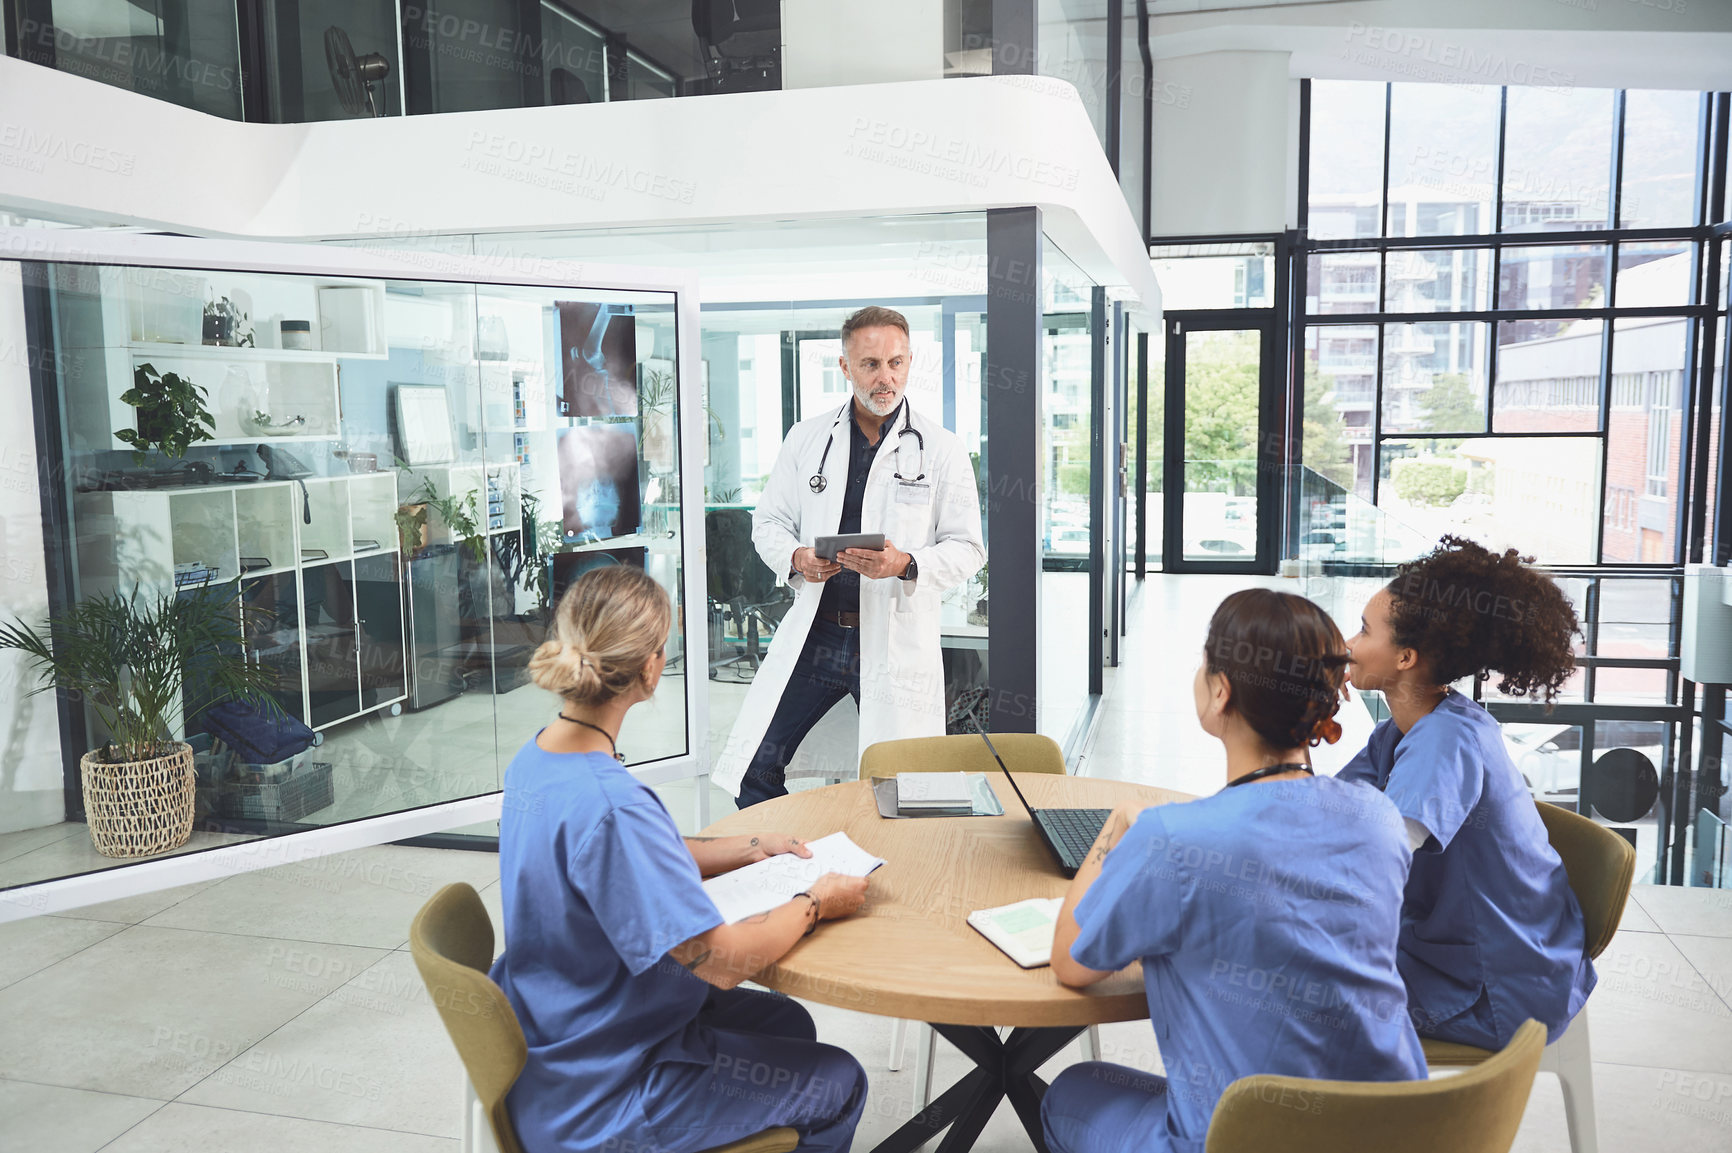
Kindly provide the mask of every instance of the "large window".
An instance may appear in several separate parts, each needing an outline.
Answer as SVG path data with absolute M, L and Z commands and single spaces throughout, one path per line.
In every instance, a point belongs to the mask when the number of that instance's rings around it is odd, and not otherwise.
M 242 119 L 242 72 L 236 8 L 232 0 L 163 0 L 141 5 L 121 0 L 23 0 L 12 7 L 11 37 L 18 58 L 228 119 Z
M 781 15 L 776 4 L 697 4 L 671 12 L 657 5 L 596 4 L 581 0 L 455 0 L 437 4 L 387 0 L 163 0 L 14 0 L 9 39 L 18 58 L 226 118 L 285 123 L 395 115 L 595 103 L 780 87 Z
M 1714 246 L 1731 256 L 1711 193 L 1723 178 L 1727 156 L 1710 129 L 1715 97 L 1687 92 L 1512 88 L 1311 80 L 1305 86 L 1311 130 L 1303 143 L 1302 240 L 1293 271 L 1301 286 L 1294 405 L 1302 407 L 1301 483 L 1288 546 L 1302 558 L 1364 566 L 1369 587 L 1447 533 L 1538 556 L 1570 594 L 1583 623 L 1577 670 L 1554 711 L 1471 685 L 1504 724 L 1504 742 L 1535 795 L 1614 822 L 1635 838 L 1651 880 L 1681 882 L 1698 807 L 1711 816 L 1719 793 L 1664 792 L 1646 812 L 1621 811 L 1626 785 L 1600 758 L 1611 749 L 1635 750 L 1667 781 L 1689 781 L 1694 741 L 1707 780 L 1719 784 L 1719 730 L 1705 707 L 1700 726 L 1679 671 L 1677 633 L 1683 563 L 1715 556 L 1715 502 L 1723 404 L 1724 379 L 1726 269 L 1709 276 Z
M 1579 89 L 1564 91 L 1319 80 L 1310 82 L 1304 278 L 1304 465 L 1426 540 L 1452 533 L 1530 552 L 1553 564 L 1678 564 L 1686 553 L 1687 446 L 1700 324 L 1712 307 L 1699 285 L 1707 231 L 1697 219 L 1707 101 L 1700 94 Z

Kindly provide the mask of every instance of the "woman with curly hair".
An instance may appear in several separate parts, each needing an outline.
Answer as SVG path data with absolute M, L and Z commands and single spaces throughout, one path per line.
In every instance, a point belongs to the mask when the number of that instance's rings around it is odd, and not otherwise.
M 1369 600 L 1350 648 L 1349 678 L 1358 689 L 1383 691 L 1391 713 L 1339 777 L 1373 783 L 1397 804 L 1415 852 L 1405 892 L 1398 948 L 1414 1023 L 1421 1035 L 1499 1050 L 1528 1017 L 1546 1024 L 1550 1041 L 1560 1037 L 1593 988 L 1597 977 L 1585 951 L 1583 915 L 1519 771 L 1508 757 L 1497 722 L 1481 705 L 1449 687 L 1461 678 L 1498 675 L 1500 691 L 1552 701 L 1573 670 L 1572 638 L 1579 628 L 1576 612 L 1554 581 L 1512 550 L 1496 554 L 1469 540 L 1446 536 L 1431 554 L 1401 567 L 1393 581 Z

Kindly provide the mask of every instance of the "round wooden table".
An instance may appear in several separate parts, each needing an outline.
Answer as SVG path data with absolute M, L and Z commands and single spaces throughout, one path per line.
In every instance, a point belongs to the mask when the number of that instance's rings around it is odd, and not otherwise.
M 1059 985 L 1048 966 L 1024 971 L 965 922 L 970 912 L 1033 897 L 1062 897 L 1069 883 L 1034 830 L 1026 811 L 1002 776 L 987 776 L 1006 811 L 1001 817 L 886 819 L 879 816 L 867 782 L 852 782 L 790 794 L 726 817 L 703 832 L 715 836 L 770 831 L 814 839 L 839 830 L 887 864 L 872 873 L 866 905 L 858 915 L 826 923 L 753 980 L 792 996 L 873 1014 L 928 1021 L 978 1066 L 880 1145 L 874 1153 L 910 1153 L 947 1125 L 951 1126 L 939 1153 L 969 1149 L 1002 1098 L 1009 1096 L 1038 1150 L 1045 1151 L 1038 1105 L 1046 1087 L 1034 1071 L 1088 1025 L 1145 1018 L 1148 1008 L 1138 965 L 1081 991 Z M 1017 773 L 1016 784 L 1036 808 L 1146 806 L 1194 799 L 1191 795 L 1123 782 L 1046 774 Z M 1016 1027 L 1001 1039 L 995 1026 Z

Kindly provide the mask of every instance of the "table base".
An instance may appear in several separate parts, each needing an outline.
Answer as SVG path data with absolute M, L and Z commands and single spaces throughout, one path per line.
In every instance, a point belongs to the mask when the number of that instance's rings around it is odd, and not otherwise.
M 1079 1027 L 1015 1028 L 1003 1039 L 994 1028 L 938 1024 L 931 1026 L 973 1061 L 977 1066 L 876 1147 L 872 1153 L 911 1153 L 948 1127 L 936 1153 L 964 1153 L 971 1148 L 1002 1100 L 1008 1096 L 1038 1153 L 1047 1153 L 1040 1111 L 1047 1084 L 1035 1071 L 1084 1030 Z

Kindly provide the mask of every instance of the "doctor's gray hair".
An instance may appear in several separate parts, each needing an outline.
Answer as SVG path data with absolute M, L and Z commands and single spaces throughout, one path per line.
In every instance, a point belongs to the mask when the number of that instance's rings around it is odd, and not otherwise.
M 527 667 L 534 684 L 576 704 L 598 705 L 621 695 L 642 678 L 647 661 L 665 645 L 673 621 L 668 594 L 641 569 L 626 564 L 593 569 L 576 580 L 558 602 L 550 639 L 538 648 Z
M 877 306 L 868 306 L 858 310 L 845 319 L 841 328 L 840 341 L 846 355 L 852 335 L 862 329 L 874 327 L 892 327 L 900 329 L 906 339 L 910 335 L 908 322 L 903 314 L 893 309 Z

